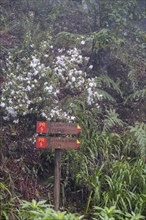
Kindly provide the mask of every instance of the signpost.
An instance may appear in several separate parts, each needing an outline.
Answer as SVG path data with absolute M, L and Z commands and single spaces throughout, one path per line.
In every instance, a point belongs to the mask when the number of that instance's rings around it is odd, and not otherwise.
M 44 122 L 38 121 L 37 124 L 37 132 L 41 133 L 58 134 L 71 134 L 71 135 L 75 134 L 79 134 L 81 131 L 81 129 L 79 125 L 75 123 L 70 123 L 54 122 Z
M 61 155 L 62 149 L 70 150 L 77 149 L 80 147 L 80 142 L 77 138 L 81 132 L 81 128 L 78 124 L 74 123 L 51 122 L 50 122 L 38 121 L 37 124 L 36 129 L 38 133 L 56 135 L 58 136 L 45 137 L 47 136 L 38 136 L 36 139 L 36 147 L 39 149 L 44 149 L 48 148 L 51 149 L 55 149 L 55 169 L 54 174 L 55 178 L 54 187 L 54 206 L 56 211 L 60 210 L 59 209 L 60 199 L 60 188 L 61 168 Z M 59 135 L 76 135 L 76 137 L 63 137 Z
M 38 136 L 36 139 L 36 147 L 38 148 L 42 148 L 59 149 L 64 149 L 69 150 L 78 149 L 80 146 L 80 141 L 77 139 L 73 137 L 44 137 Z

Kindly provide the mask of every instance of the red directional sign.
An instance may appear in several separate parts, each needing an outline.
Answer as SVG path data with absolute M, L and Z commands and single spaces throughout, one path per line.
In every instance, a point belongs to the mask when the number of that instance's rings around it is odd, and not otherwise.
M 74 123 L 70 123 L 54 122 L 48 122 L 38 121 L 37 124 L 37 132 L 42 133 L 59 134 L 79 134 L 81 131 L 81 126 L 80 128 L 79 124 Z
M 39 148 L 43 148 L 58 149 L 62 149 L 71 150 L 80 148 L 80 141 L 73 137 L 37 137 L 36 140 L 36 147 Z

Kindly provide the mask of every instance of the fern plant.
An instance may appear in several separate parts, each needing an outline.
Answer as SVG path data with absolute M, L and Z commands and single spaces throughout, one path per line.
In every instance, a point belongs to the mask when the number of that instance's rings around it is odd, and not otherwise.
M 87 40 L 88 46 L 89 44 L 91 48 L 92 47 L 94 43 L 94 50 L 98 50 L 97 51 L 101 49 L 107 48 L 113 41 L 113 38 L 109 30 L 105 28 L 104 28 L 100 30 L 92 33 L 86 40 Z
M 102 75 L 98 77 L 97 76 L 96 81 L 100 84 L 101 83 L 107 87 L 113 89 L 119 94 L 122 96 L 122 91 L 120 89 L 119 83 L 114 81 L 115 80 L 113 80 L 107 75 Z
M 69 48 L 74 47 L 81 41 L 82 37 L 82 36 L 78 34 L 74 34 L 69 32 L 61 32 L 57 34 L 55 41 L 55 45 L 56 45 L 62 48 L 71 47 Z
M 141 100 L 145 100 L 146 98 L 146 88 L 144 88 L 140 90 L 137 90 L 127 97 L 126 101 L 125 102 L 125 103 L 129 101 L 136 100 L 137 101 Z
M 124 123 L 119 117 L 118 113 L 116 113 L 115 109 L 112 110 L 111 108 L 107 113 L 107 114 L 104 121 L 103 131 L 108 131 L 115 126 L 118 127 L 118 126 L 122 127 L 124 124 Z
M 129 129 L 130 127 L 130 131 L 133 135 L 133 136 L 135 139 L 137 143 L 140 148 L 141 152 L 141 156 L 144 156 L 146 153 L 146 124 L 137 122 L 136 124 L 135 122 L 135 126 L 130 126 Z

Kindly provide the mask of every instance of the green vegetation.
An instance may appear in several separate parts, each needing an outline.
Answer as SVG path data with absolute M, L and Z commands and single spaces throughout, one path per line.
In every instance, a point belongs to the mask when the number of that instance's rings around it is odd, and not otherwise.
M 145 20 L 143 9 L 143 1 L 129 0 L 130 1 L 114 0 L 71 1 L 33 0 L 21 0 L 17 1 L 3 0 L 0 7 L 1 17 L 0 33 L 1 49 L 1 69 L 0 78 L 1 92 L 0 111 L 1 116 L 0 125 L 0 219 L 5 220 L 44 220 L 99 220 L 140 220 L 145 219 L 146 213 L 146 95 L 145 54 L 146 36 L 143 24 Z M 54 161 L 54 150 L 38 151 L 35 147 L 36 132 L 35 128 L 37 120 L 43 120 L 69 122 L 78 122 L 83 130 L 80 136 L 81 149 L 72 151 L 63 151 L 62 156 L 61 197 L 60 211 L 56 212 L 53 208 Z

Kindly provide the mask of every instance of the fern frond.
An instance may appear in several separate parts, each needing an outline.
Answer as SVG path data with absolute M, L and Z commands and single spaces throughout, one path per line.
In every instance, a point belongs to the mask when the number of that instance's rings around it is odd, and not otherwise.
M 78 34 L 74 34 L 69 32 L 64 32 L 66 31 L 58 33 L 55 40 L 55 44 L 60 45 L 62 48 L 68 46 L 73 46 L 77 43 L 80 42 L 81 38 L 82 40 L 82 36 Z
M 134 136 L 136 140 L 139 145 L 139 146 L 141 149 L 141 153 L 142 155 L 146 153 L 146 124 L 137 122 L 136 124 L 135 122 L 135 126 L 129 126 L 130 130 L 130 131 Z
M 138 85 L 137 72 L 137 71 L 133 69 L 132 68 L 128 74 L 128 78 L 130 79 L 132 86 L 132 87 L 134 91 L 136 89 Z
M 108 76 L 106 75 L 102 76 L 100 76 L 96 78 L 96 82 L 98 82 L 100 84 L 107 86 L 108 88 L 112 88 L 113 89 L 117 92 L 118 92 L 118 95 L 119 93 L 122 97 L 122 92 L 119 87 L 118 83 L 117 83 Z
M 143 88 L 143 89 L 135 91 L 134 93 L 128 96 L 125 102 L 125 103 L 130 100 L 130 101 L 134 100 L 138 100 L 136 101 L 141 100 L 145 100 L 146 98 L 146 88 Z
M 113 39 L 111 35 L 109 30 L 105 28 L 104 28 L 99 31 L 95 32 L 91 35 L 91 39 L 93 38 L 95 42 L 95 45 L 97 49 L 100 49 L 108 47 L 113 40 Z
M 116 113 L 116 112 L 113 108 L 113 110 L 111 109 L 108 111 L 108 115 L 107 113 L 106 117 L 104 121 L 104 124 L 103 131 L 108 131 L 115 126 L 123 126 L 124 124 L 124 123 L 119 117 L 118 113 Z
M 115 100 L 109 93 L 104 90 L 100 89 L 96 89 L 96 91 L 100 94 L 101 94 L 103 99 L 106 99 L 110 101 L 115 102 Z

